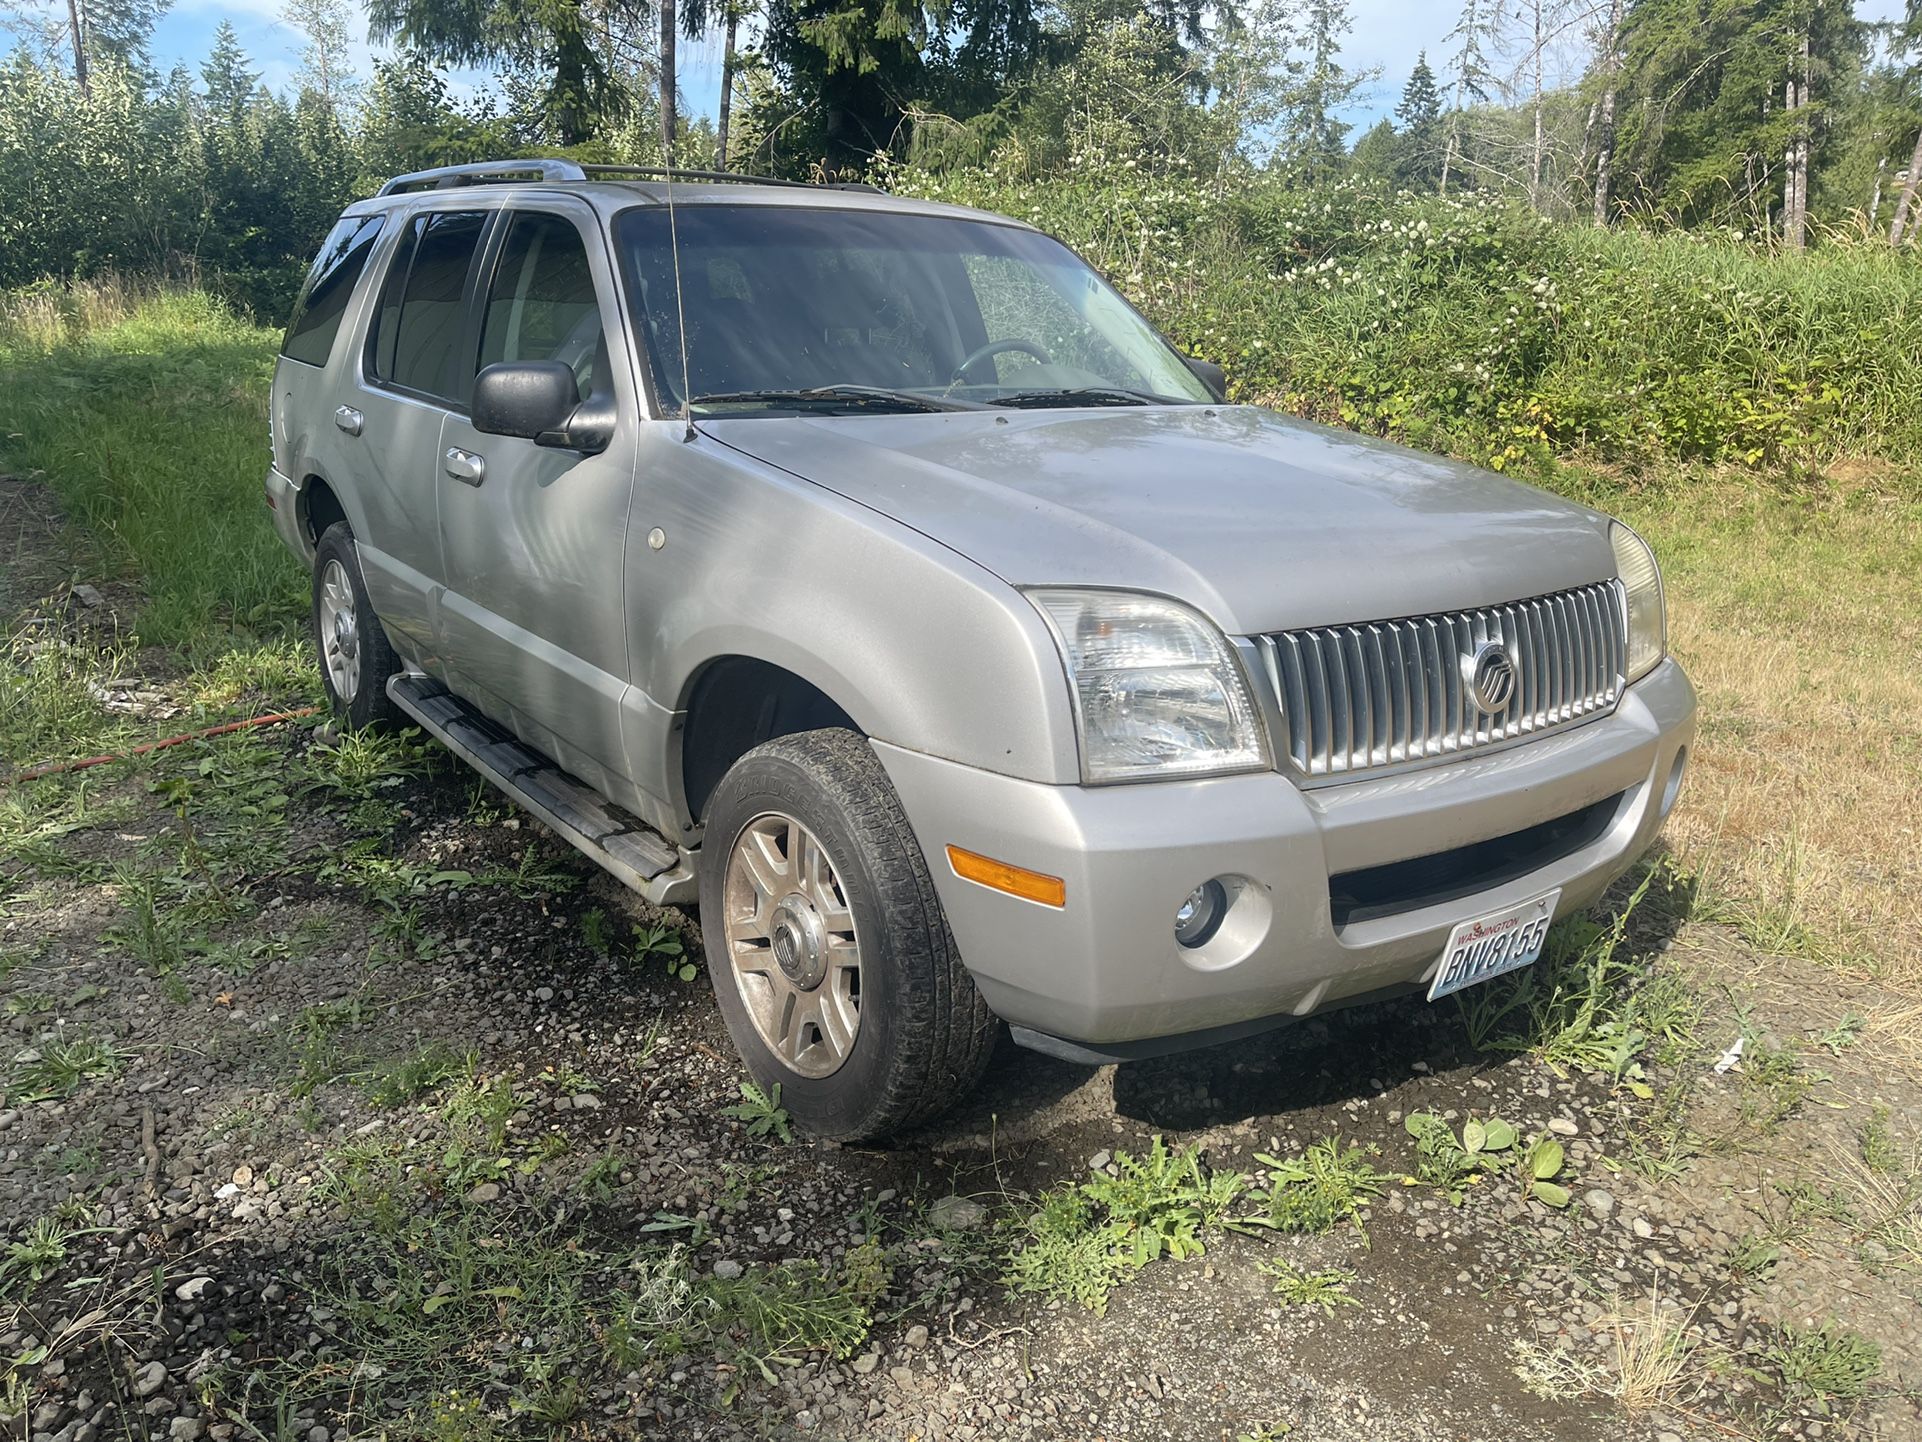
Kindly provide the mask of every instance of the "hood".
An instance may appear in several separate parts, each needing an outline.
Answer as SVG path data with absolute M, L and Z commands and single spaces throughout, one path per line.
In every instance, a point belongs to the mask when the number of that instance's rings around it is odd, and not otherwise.
M 1156 592 L 1195 604 L 1231 635 L 1402 617 L 1518 600 L 1608 578 L 1616 573 L 1604 516 L 1479 468 L 1250 407 L 1169 406 L 1062 411 L 965 411 L 923 415 L 705 420 L 700 428 L 721 442 L 907 524 L 1016 585 L 1079 584 Z

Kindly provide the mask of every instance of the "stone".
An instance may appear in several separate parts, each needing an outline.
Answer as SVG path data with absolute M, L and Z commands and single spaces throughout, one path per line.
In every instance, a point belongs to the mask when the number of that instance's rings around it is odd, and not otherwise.
M 1616 1205 L 1615 1198 L 1608 1192 L 1598 1187 L 1584 1192 L 1582 1200 L 1589 1210 L 1597 1219 L 1604 1219 L 1611 1215 Z
M 143 1399 L 152 1396 L 168 1381 L 168 1371 L 162 1362 L 156 1360 L 148 1363 L 137 1372 L 134 1378 L 133 1385 L 136 1396 Z
M 722 1259 L 715 1262 L 712 1269 L 715 1277 L 722 1280 L 736 1280 L 743 1274 L 743 1267 L 740 1262 L 732 1259 Z
M 497 1200 L 501 1194 L 501 1189 L 498 1184 L 490 1181 L 477 1184 L 467 1195 L 466 1201 L 473 1204 L 486 1204 Z
M 573 1110 L 597 1110 L 603 1107 L 603 1101 L 597 1096 L 591 1093 L 578 1093 L 571 1098 Z
M 198 1301 L 212 1284 L 212 1277 L 201 1275 L 193 1278 L 176 1287 L 174 1294 L 177 1300 L 184 1303 L 190 1303 Z
M 928 1218 L 933 1225 L 944 1230 L 970 1230 L 980 1226 L 987 1218 L 987 1208 L 971 1198 L 951 1194 L 938 1199 L 929 1207 Z
M 197 1418 L 177 1417 L 170 1421 L 168 1435 L 172 1442 L 198 1442 L 204 1431 L 204 1424 Z
M 904 1339 L 906 1347 L 918 1349 L 927 1345 L 929 1338 L 929 1330 L 924 1324 L 915 1324 L 908 1329 Z
M 851 1363 L 851 1370 L 857 1375 L 866 1375 L 872 1372 L 878 1364 L 880 1358 L 878 1353 L 870 1351 L 857 1356 Z
M 1568 1118 L 1558 1117 L 1550 1120 L 1547 1124 L 1548 1130 L 1557 1135 L 1565 1137 L 1572 1137 L 1578 1134 L 1579 1128 L 1576 1122 Z

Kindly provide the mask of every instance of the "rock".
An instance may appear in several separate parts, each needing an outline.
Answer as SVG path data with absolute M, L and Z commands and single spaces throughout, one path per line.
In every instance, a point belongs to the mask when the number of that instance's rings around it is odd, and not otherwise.
M 857 1375 L 866 1375 L 872 1372 L 878 1364 L 880 1358 L 878 1353 L 870 1351 L 857 1356 L 851 1363 L 851 1370 Z
M 156 1360 L 148 1363 L 135 1374 L 133 1385 L 136 1396 L 143 1399 L 152 1396 L 168 1381 L 168 1371 L 162 1362 Z
M 176 1417 L 170 1422 L 168 1435 L 172 1442 L 198 1442 L 204 1431 L 204 1425 L 199 1419 L 186 1417 Z
M 1584 1192 L 1582 1200 L 1589 1210 L 1597 1219 L 1605 1219 L 1612 1214 L 1616 1204 L 1614 1197 L 1607 1191 L 1599 1188 L 1595 1188 Z
M 1547 1127 L 1550 1132 L 1563 1137 L 1572 1137 L 1578 1134 L 1579 1130 L 1577 1123 L 1570 1119 L 1558 1117 L 1548 1121 Z
M 478 1184 L 467 1194 L 466 1200 L 472 1204 L 484 1204 L 493 1202 L 502 1194 L 499 1184 L 489 1181 Z
M 1109 1165 L 1111 1160 L 1111 1153 L 1105 1149 L 1096 1153 L 1089 1159 L 1088 1168 L 1092 1171 L 1101 1171 Z
M 82 607 L 89 609 L 99 608 L 105 604 L 105 599 L 101 592 L 91 584 L 82 583 L 72 586 L 70 593 L 74 601 Z
M 904 1339 L 906 1347 L 917 1349 L 927 1345 L 929 1338 L 929 1330 L 924 1324 L 915 1324 L 909 1328 Z
M 552 1000 L 555 993 L 551 987 L 543 986 L 536 989 L 534 994 L 537 1001 L 548 1002 Z
M 734 1280 L 740 1278 L 743 1273 L 743 1267 L 740 1262 L 732 1259 L 722 1259 L 714 1262 L 712 1270 L 715 1277 L 722 1280 Z
M 202 1297 L 212 1283 L 212 1277 L 201 1275 L 193 1278 L 176 1287 L 174 1294 L 177 1300 L 184 1303 L 196 1302 Z
M 935 1201 L 929 1208 L 928 1217 L 932 1225 L 945 1230 L 969 1230 L 980 1226 L 987 1218 L 986 1207 L 970 1198 L 950 1194 Z
M 1649 1239 L 1653 1237 L 1654 1231 L 1653 1227 L 1646 1218 L 1638 1216 L 1632 1220 L 1631 1228 L 1635 1236 L 1642 1239 Z
M 603 1107 L 603 1101 L 596 1095 L 589 1093 L 575 1094 L 571 1099 L 573 1109 L 580 1110 L 597 1110 Z

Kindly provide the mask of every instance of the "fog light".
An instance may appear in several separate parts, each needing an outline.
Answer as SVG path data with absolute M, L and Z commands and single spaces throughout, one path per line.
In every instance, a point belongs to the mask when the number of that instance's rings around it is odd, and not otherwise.
M 1228 894 L 1220 879 L 1211 879 L 1195 889 L 1176 912 L 1174 930 L 1177 941 L 1184 947 L 1191 948 L 1202 946 L 1214 936 L 1227 912 Z

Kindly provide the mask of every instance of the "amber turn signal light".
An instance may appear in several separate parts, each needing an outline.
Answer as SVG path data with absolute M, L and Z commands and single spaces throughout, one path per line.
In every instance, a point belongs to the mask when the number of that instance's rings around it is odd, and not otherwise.
M 949 844 L 946 851 L 952 869 L 958 877 L 1006 894 L 1055 908 L 1065 906 L 1066 887 L 1063 879 L 1016 866 Z

